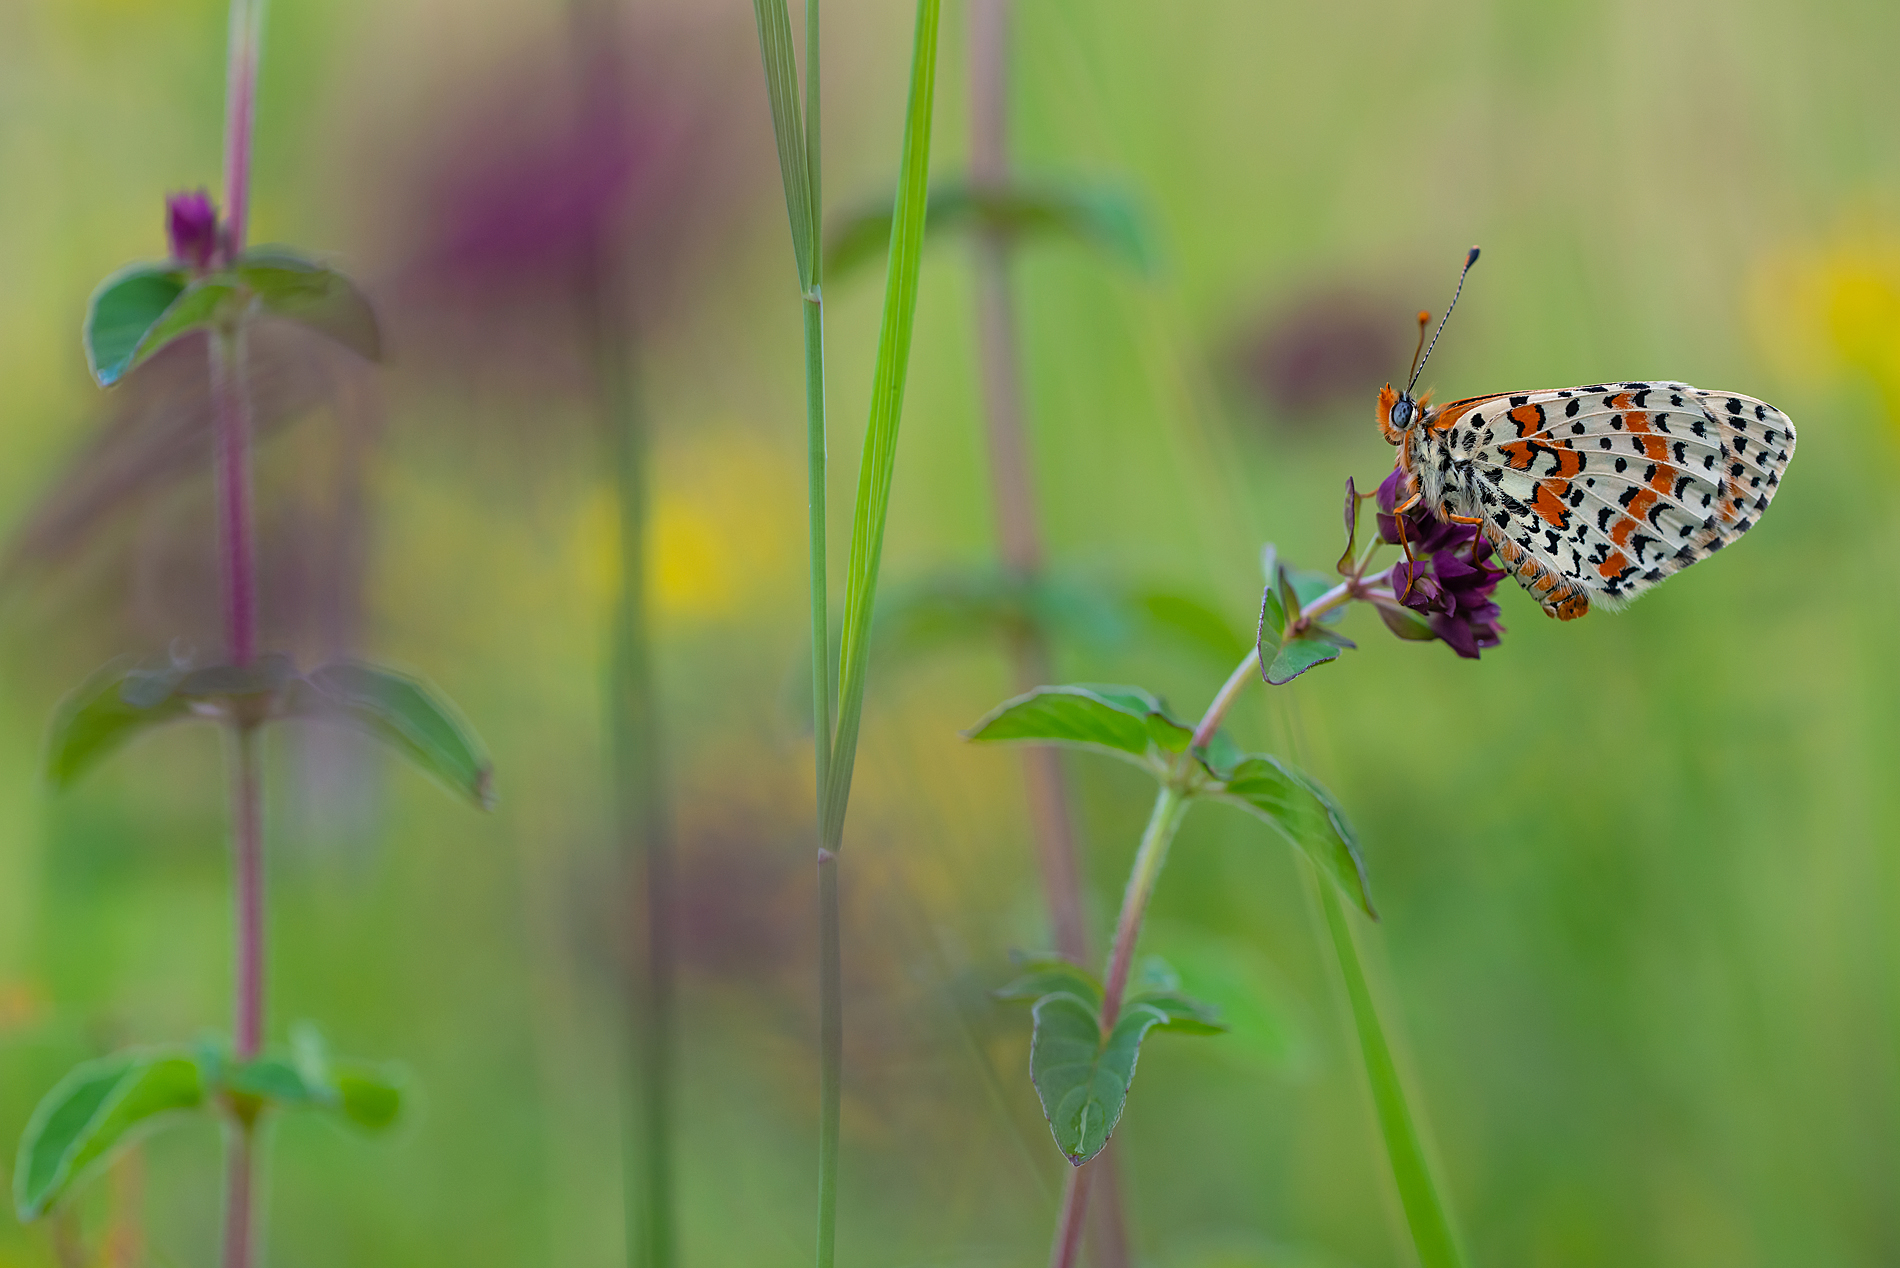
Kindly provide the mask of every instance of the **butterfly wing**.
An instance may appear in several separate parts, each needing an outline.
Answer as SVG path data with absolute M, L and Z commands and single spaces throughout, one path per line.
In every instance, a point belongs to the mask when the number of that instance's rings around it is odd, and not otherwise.
M 1753 525 L 1771 501 L 1795 446 L 1795 429 L 1785 414 L 1751 397 L 1664 382 L 1611 384 L 1477 398 L 1444 406 L 1429 422 L 1457 474 L 1445 487 L 1448 508 L 1480 517 L 1502 560 L 1551 613 L 1566 619 L 1584 614 L 1592 600 L 1613 608 L 1734 540 Z

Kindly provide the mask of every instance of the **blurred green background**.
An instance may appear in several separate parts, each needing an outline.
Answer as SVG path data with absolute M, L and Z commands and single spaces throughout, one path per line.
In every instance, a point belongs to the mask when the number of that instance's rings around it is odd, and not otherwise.
M 1226 621 L 1197 642 L 1134 625 L 1058 647 L 1063 679 L 1142 683 L 1197 714 L 1251 637 L 1263 540 L 1316 569 L 1337 555 L 1341 483 L 1374 484 L 1392 461 L 1371 420 L 1375 389 L 1403 369 L 1415 309 L 1442 306 L 1468 243 L 1486 251 L 1427 377 L 1441 395 L 1672 377 L 1769 398 L 1796 419 L 1802 443 L 1776 507 L 1744 544 L 1619 614 L 1558 626 L 1507 585 L 1505 643 L 1474 664 L 1351 617 L 1362 649 L 1234 713 L 1243 740 L 1285 753 L 1295 732 L 1359 824 L 1383 921 L 1367 943 L 1477 1265 L 1856 1265 L 1900 1262 L 1900 756 L 1894 470 L 1900 437 L 1900 9 L 1860 0 L 1268 5 L 1255 1 L 1017 0 L 1013 147 L 1025 171 L 1116 183 L 1145 207 L 1161 263 L 1149 278 L 1074 244 L 1035 245 L 1017 270 L 1038 493 L 1054 571 L 1077 586 L 1188 594 Z M 325 362 L 262 454 L 266 630 L 305 659 L 352 650 L 425 671 L 457 700 L 494 750 L 501 807 L 483 818 L 335 734 L 284 730 L 271 741 L 272 1031 L 316 1017 L 342 1050 L 408 1062 L 422 1103 L 396 1140 L 365 1143 L 301 1120 L 276 1130 L 268 1185 L 275 1264 L 607 1265 L 621 1260 L 616 894 L 600 699 L 616 537 L 560 271 L 573 200 L 605 186 L 634 294 L 640 388 L 655 429 L 654 591 L 684 927 L 679 1178 L 685 1264 L 797 1263 L 810 1254 L 817 1088 L 810 741 L 802 731 L 804 463 L 798 307 L 751 14 L 738 0 L 628 4 L 628 86 L 654 161 L 591 184 L 590 152 L 542 142 L 578 98 L 567 9 L 551 4 L 275 0 L 264 51 L 254 236 L 331 251 L 383 304 L 393 356 L 382 372 Z M 19 0 L 0 8 L 0 520 L 16 529 L 0 610 L 0 1142 L 71 1062 L 123 1043 L 181 1038 L 229 1024 L 223 785 L 215 732 L 185 727 L 140 743 L 56 800 L 36 776 L 42 727 L 60 694 L 110 655 L 212 643 L 209 479 L 166 468 L 150 438 L 196 417 L 188 390 L 91 387 L 77 334 L 90 287 L 125 260 L 163 255 L 163 194 L 219 180 L 224 7 L 209 0 Z M 1001 650 L 978 639 L 880 662 L 872 680 L 846 857 L 847 1080 L 840 1258 L 851 1265 L 1043 1263 L 1062 1174 L 1027 1077 L 1027 1018 L 987 1002 L 1013 948 L 1046 946 L 1016 755 L 965 747 L 956 734 L 1010 690 Z M 1411 1263 L 1302 869 L 1255 823 L 1215 806 L 1189 817 L 1144 941 L 1237 1019 L 1231 1036 L 1151 1041 L 1117 1139 L 1141 1261 L 1184 1268 Z M 948 238 L 928 249 L 885 570 L 888 590 L 991 560 L 967 245 Z M 909 54 L 910 6 L 837 0 L 826 6 L 827 190 L 834 208 L 889 194 Z M 204 1264 L 216 1237 L 217 1137 L 202 1123 L 158 1137 L 90 1189 L 78 1216 L 97 1263 Z M 830 287 L 836 578 L 840 578 L 882 286 L 869 274 Z M 1098 940 L 1111 919 L 1150 793 L 1135 772 L 1072 759 Z M 934 169 L 961 171 L 968 110 L 962 4 L 946 6 Z M 0 1265 L 60 1263 L 49 1232 L 0 1219 Z

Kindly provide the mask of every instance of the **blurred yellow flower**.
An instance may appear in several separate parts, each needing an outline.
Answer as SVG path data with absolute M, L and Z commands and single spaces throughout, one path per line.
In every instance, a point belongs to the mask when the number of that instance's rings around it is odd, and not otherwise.
M 1769 259 L 1758 273 L 1753 302 L 1755 324 L 1764 347 L 1793 375 L 1809 378 L 1830 378 L 1849 373 L 1867 376 L 1879 391 L 1888 420 L 1900 427 L 1900 224 L 1863 218 L 1844 229 L 1829 243 L 1789 250 Z
M 802 523 L 801 484 L 772 467 L 743 432 L 730 433 L 669 446 L 655 456 L 648 548 L 648 584 L 655 613 L 662 619 L 716 620 L 741 611 L 795 567 L 786 543 L 804 540 L 784 527 Z M 583 505 L 574 527 L 573 552 L 590 598 L 603 605 L 613 600 L 619 585 L 619 524 L 611 490 L 602 486 Z

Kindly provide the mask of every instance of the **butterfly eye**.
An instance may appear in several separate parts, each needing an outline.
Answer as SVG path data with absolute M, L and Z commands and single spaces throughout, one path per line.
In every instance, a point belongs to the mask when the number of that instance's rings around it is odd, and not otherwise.
M 1390 409 L 1390 423 L 1394 428 L 1402 430 L 1409 428 L 1413 421 L 1414 409 L 1414 401 L 1408 396 L 1401 396 Z

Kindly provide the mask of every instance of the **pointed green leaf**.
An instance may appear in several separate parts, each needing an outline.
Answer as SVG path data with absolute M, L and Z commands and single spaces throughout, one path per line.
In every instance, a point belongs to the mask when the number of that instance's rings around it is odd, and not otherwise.
M 345 275 L 319 261 L 280 247 L 251 251 L 239 261 L 234 271 L 265 311 L 307 327 L 370 360 L 381 360 L 381 339 L 374 313 L 366 298 Z
M 1221 1018 L 1219 1008 L 1209 1003 L 1196 999 L 1177 990 L 1156 990 L 1142 992 L 1131 997 L 1128 1002 L 1129 1006 L 1140 1005 L 1155 1008 L 1167 1019 L 1159 1025 L 1160 1029 L 1176 1033 L 1208 1035 L 1225 1033 L 1231 1029 Z
M 55 789 L 68 786 L 95 763 L 144 730 L 191 715 L 189 702 L 177 696 L 174 689 L 183 672 L 140 670 L 124 660 L 106 665 L 62 701 L 55 713 L 46 745 L 46 774 Z
M 1378 603 L 1377 609 L 1381 618 L 1390 630 L 1400 638 L 1415 641 L 1429 641 L 1437 637 L 1428 619 L 1409 609 L 1395 609 Z
M 1322 874 L 1331 878 L 1376 920 L 1355 831 L 1330 793 L 1310 777 L 1269 755 L 1252 755 L 1237 765 L 1208 795 L 1241 807 L 1272 825 L 1309 856 Z
M 101 386 L 111 386 L 131 368 L 138 350 L 147 333 L 185 289 L 189 276 L 174 264 L 154 265 L 132 265 L 111 275 L 94 291 L 89 304 L 83 337 L 90 371 Z
M 1098 978 L 1086 969 L 1060 956 L 1044 955 L 1020 958 L 1019 965 L 1023 973 L 1007 985 L 992 992 L 992 997 L 1003 1002 L 1033 1002 L 1047 995 L 1059 992 L 1074 994 L 1094 1008 L 1099 1008 L 1104 991 Z
M 1280 648 L 1287 623 L 1286 613 L 1273 584 L 1269 583 L 1264 589 L 1257 633 L 1257 649 L 1263 674 L 1272 663 Z
M 1336 571 L 1343 576 L 1349 572 L 1356 560 L 1356 538 L 1360 506 L 1362 499 L 1357 493 L 1353 478 L 1348 476 L 1346 483 L 1344 509 L 1344 519 L 1346 542 L 1342 555 L 1336 565 Z
M 231 318 L 238 298 L 238 288 L 226 277 L 214 276 L 193 280 L 151 326 L 140 341 L 128 369 L 143 363 L 171 342 L 195 330 L 210 329 L 219 322 Z
M 1277 650 L 1265 673 L 1266 682 L 1273 685 L 1284 685 L 1316 665 L 1337 659 L 1341 649 L 1331 641 L 1315 637 L 1301 637 L 1286 643 Z
M 1108 1037 L 1101 1034 L 1097 1012 L 1075 994 L 1054 993 L 1037 1002 L 1034 1009 L 1035 1026 L 1031 1046 L 1031 1074 L 1046 1117 L 1059 1148 L 1074 1166 L 1083 1164 L 1102 1150 L 1120 1119 L 1137 1062 L 1140 1043 L 1150 1029 L 1169 1020 L 1159 1008 L 1129 1004 Z
M 964 228 L 979 228 L 1023 237 L 1050 236 L 1065 237 L 1100 250 L 1144 275 L 1152 273 L 1155 262 L 1149 233 L 1134 200 L 1124 191 L 1109 186 L 1041 181 L 1000 186 L 939 181 L 930 190 L 927 221 L 932 236 Z M 833 225 L 826 248 L 826 270 L 835 279 L 881 257 L 888 245 L 891 217 L 887 203 L 867 206 L 842 214 Z
M 16 1208 L 22 1221 L 36 1219 L 111 1156 L 168 1114 L 200 1108 L 206 1100 L 199 1065 L 181 1049 L 131 1050 L 79 1065 L 39 1102 L 23 1136 L 14 1175 Z
M 978 742 L 1007 741 L 1041 742 L 1101 751 L 1158 771 L 1164 763 L 1164 754 L 1185 751 L 1192 738 L 1192 729 L 1170 716 L 1158 700 L 1137 688 L 1091 684 L 1040 688 L 1001 704 L 965 733 L 965 738 Z
M 337 662 L 312 672 L 303 681 L 304 689 L 292 691 L 285 710 L 296 716 L 331 719 L 348 723 L 391 746 L 427 774 L 486 810 L 493 807 L 492 768 L 478 739 L 448 701 L 419 679 L 361 662 Z

